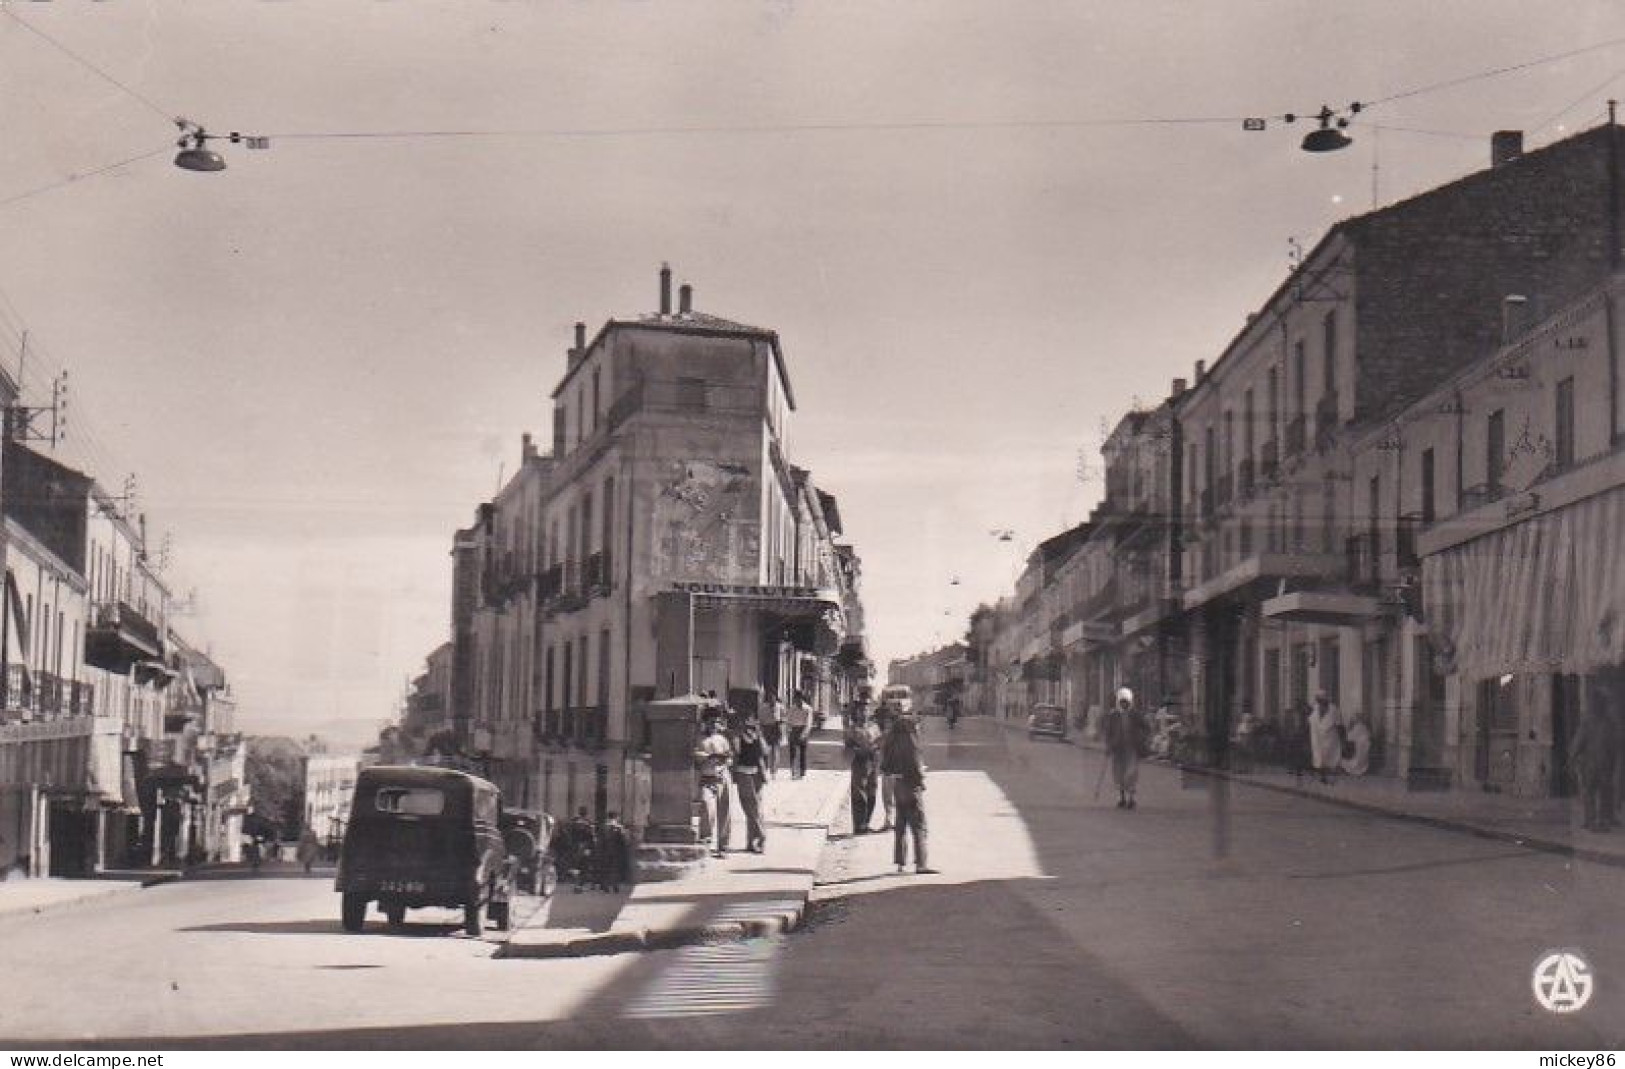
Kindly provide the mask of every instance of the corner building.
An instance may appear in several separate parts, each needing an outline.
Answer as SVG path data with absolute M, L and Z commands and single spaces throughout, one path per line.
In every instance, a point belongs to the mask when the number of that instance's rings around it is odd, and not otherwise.
M 690 286 L 673 311 L 669 271 L 661 271 L 661 312 L 634 319 L 610 320 L 589 340 L 581 323 L 555 391 L 552 456 L 538 456 L 527 437 L 522 472 L 457 540 L 451 693 L 454 722 L 466 722 L 464 747 L 483 757 L 509 798 L 556 813 L 620 811 L 629 827 L 641 829 L 649 802 L 648 739 L 642 708 L 649 700 L 713 690 L 741 711 L 754 712 L 766 698 L 800 691 L 833 712 L 870 674 L 856 587 L 861 566 L 850 546 L 836 545 L 842 527 L 836 500 L 789 460 L 795 399 L 777 333 L 693 311 Z

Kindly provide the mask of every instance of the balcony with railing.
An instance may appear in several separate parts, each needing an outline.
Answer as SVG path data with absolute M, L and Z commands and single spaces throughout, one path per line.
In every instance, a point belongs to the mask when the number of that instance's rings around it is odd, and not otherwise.
M 1325 451 L 1333 445 L 1339 425 L 1338 410 L 1338 394 L 1333 390 L 1322 396 L 1315 408 L 1315 441 L 1317 451 Z
M 116 674 L 127 675 L 137 661 L 163 658 L 163 645 L 158 626 L 126 601 L 99 604 L 95 618 L 86 629 L 85 663 Z
M 584 564 L 584 595 L 589 597 L 598 596 L 605 596 L 610 593 L 611 585 L 608 566 L 608 556 L 600 552 L 589 555 Z
M 1417 547 L 1417 535 L 1422 526 L 1420 514 L 1401 516 L 1396 524 L 1395 541 L 1395 553 L 1397 568 L 1402 571 L 1414 571 L 1420 567 L 1420 558 Z
M 0 679 L 0 706 L 4 711 L 4 719 L 9 720 L 32 719 L 36 705 L 34 685 L 24 665 L 12 663 L 7 665 L 4 674 Z
M 1277 477 L 1279 469 L 1279 443 L 1273 438 L 1261 444 L 1259 467 L 1261 478 L 1266 481 L 1272 481 Z
M 570 741 L 584 748 L 597 748 L 603 744 L 607 735 L 607 708 L 602 705 L 571 706 L 565 713 L 565 726 L 564 735 Z
M 1306 421 L 1304 415 L 1300 414 L 1288 421 L 1285 431 L 1285 456 L 1295 456 L 1304 452 L 1306 445 Z
M 569 560 L 555 567 L 558 569 L 558 588 L 547 604 L 549 611 L 557 613 L 576 611 L 585 605 L 590 595 L 586 583 L 586 561 Z
M 1381 581 L 1380 537 L 1374 530 L 1350 536 L 1346 541 L 1346 557 L 1347 563 L 1345 579 L 1351 589 L 1366 591 L 1376 589 Z

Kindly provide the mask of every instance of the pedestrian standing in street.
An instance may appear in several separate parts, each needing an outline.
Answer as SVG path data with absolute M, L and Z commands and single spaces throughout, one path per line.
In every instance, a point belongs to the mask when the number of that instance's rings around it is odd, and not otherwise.
M 623 825 L 618 821 L 616 812 L 609 812 L 597 831 L 597 847 L 595 854 L 598 864 L 596 881 L 600 889 L 613 893 L 619 893 L 621 886 L 628 881 L 630 866 L 629 838 Z
M 711 841 L 715 857 L 723 857 L 730 837 L 730 807 L 728 771 L 733 762 L 733 747 L 722 731 L 721 717 L 708 717 L 702 727 L 703 735 L 694 754 L 699 774 L 702 803 L 700 837 L 702 841 Z
M 783 704 L 776 695 L 771 695 L 765 700 L 761 724 L 763 741 L 766 747 L 766 766 L 770 778 L 776 778 L 779 765 L 779 755 L 785 732 L 785 712 Z
M 854 836 L 868 833 L 875 803 L 875 793 L 878 780 L 878 730 L 868 717 L 860 704 L 854 703 L 847 717 L 844 744 L 850 763 L 850 797 Z
M 806 772 L 808 740 L 812 725 L 812 707 L 799 689 L 794 695 L 786 716 L 788 735 L 789 760 L 793 779 L 803 778 Z
M 1342 759 L 1342 749 L 1346 734 L 1341 713 L 1326 691 L 1322 690 L 1316 693 L 1314 708 L 1309 716 L 1309 730 L 1313 765 L 1321 783 L 1331 785 L 1331 774 L 1339 770 Z
M 894 778 L 885 772 L 883 766 L 879 778 L 878 800 L 884 817 L 881 832 L 894 828 L 896 786 Z M 883 698 L 876 710 L 874 719 L 877 731 L 882 741 L 889 738 L 900 717 L 909 711 L 897 705 L 895 699 Z
M 895 781 L 896 822 L 894 832 L 894 861 L 900 874 L 905 870 L 908 837 L 912 835 L 915 870 L 917 874 L 935 874 L 938 870 L 929 868 L 927 858 L 927 824 L 924 804 L 925 769 L 919 747 L 917 719 L 909 715 L 896 715 L 881 748 L 881 773 Z
M 597 834 L 586 807 L 582 805 L 569 823 L 567 839 L 571 860 L 569 869 L 575 892 L 580 893 L 586 883 L 593 880 Z
M 1288 756 L 1296 784 L 1301 785 L 1305 774 L 1313 769 L 1312 733 L 1311 721 L 1312 708 L 1305 706 L 1292 710 L 1289 716 L 1287 746 Z
M 1136 794 L 1140 758 L 1147 741 L 1147 730 L 1143 717 L 1135 707 L 1133 691 L 1123 686 L 1116 693 L 1114 705 L 1102 718 L 1102 734 L 1110 762 L 1114 783 L 1119 792 L 1118 809 L 1136 809 Z
M 1614 711 L 1604 699 L 1605 690 L 1598 686 L 1592 688 L 1570 743 L 1570 759 L 1581 798 L 1583 814 L 1582 827 L 1588 831 L 1605 832 L 1616 827 L 1617 769 L 1620 744 L 1620 729 Z
M 321 852 L 320 844 L 313 829 L 307 826 L 301 834 L 296 855 L 306 874 L 310 873 Z
M 765 835 L 761 812 L 761 793 L 765 780 L 766 747 L 756 720 L 745 720 L 741 726 L 733 773 L 734 785 L 747 825 L 747 852 L 762 853 L 765 848 Z

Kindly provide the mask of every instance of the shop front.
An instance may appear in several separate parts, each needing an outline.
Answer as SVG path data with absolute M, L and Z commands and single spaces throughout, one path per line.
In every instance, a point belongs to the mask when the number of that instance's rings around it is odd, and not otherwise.
M 1625 466 L 1617 457 L 1482 508 L 1423 536 L 1423 593 L 1431 647 L 1461 709 L 1456 733 L 1458 778 L 1489 790 L 1530 797 L 1563 796 L 1572 791 L 1571 742 L 1582 715 L 1620 684 L 1625 658 L 1625 485 Z

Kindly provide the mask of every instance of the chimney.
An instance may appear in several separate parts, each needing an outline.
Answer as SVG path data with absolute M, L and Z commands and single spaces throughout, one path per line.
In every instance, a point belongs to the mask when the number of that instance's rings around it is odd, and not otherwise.
M 1199 384 L 1203 381 L 1206 369 L 1206 364 L 1205 360 L 1198 360 L 1195 362 L 1194 375 L 1194 382 Z
M 671 285 L 672 275 L 669 264 L 663 263 L 660 272 L 660 306 L 659 311 L 662 316 L 667 316 L 671 314 Z
M 585 323 L 578 322 L 575 326 L 575 344 L 567 350 L 568 360 L 567 367 L 571 372 L 585 359 Z
M 679 289 L 679 313 L 684 315 L 691 313 L 692 309 L 693 286 L 689 284 L 682 284 Z
M 1172 379 L 1171 392 L 1170 396 L 1174 398 L 1181 396 L 1187 389 L 1188 384 L 1186 379 L 1182 377 Z
M 1493 132 L 1491 142 L 1491 168 L 1498 168 L 1517 159 L 1523 155 L 1523 132 L 1518 130 L 1504 130 Z
M 528 431 L 522 434 L 522 460 L 528 460 L 535 456 L 536 454 L 532 436 Z
M 1519 294 L 1507 294 L 1503 300 L 1503 344 L 1509 344 L 1528 329 L 1529 319 L 1529 298 Z

